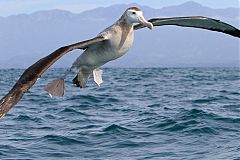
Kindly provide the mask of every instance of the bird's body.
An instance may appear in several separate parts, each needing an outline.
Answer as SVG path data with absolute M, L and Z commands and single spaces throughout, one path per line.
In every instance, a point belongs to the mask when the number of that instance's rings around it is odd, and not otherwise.
M 72 65 L 71 69 L 79 74 L 83 74 L 83 75 L 87 76 L 93 72 L 93 71 L 108 62 L 118 58 L 124 55 L 129 49 L 132 46 L 134 38 L 134 32 L 133 25 L 131 24 L 124 24 L 127 23 L 123 20 L 125 19 L 120 19 L 120 20 L 100 33 L 99 36 L 107 37 L 106 38 L 107 40 L 91 45 L 78 57 Z
M 35 83 L 44 73 L 47 69 L 63 56 L 73 50 L 79 49 L 83 49 L 85 50 L 75 61 L 69 71 L 76 71 L 78 75 L 74 78 L 73 83 L 80 87 L 85 87 L 89 75 L 93 73 L 94 80 L 99 86 L 102 82 L 102 71 L 97 69 L 106 63 L 122 56 L 126 53 L 133 44 L 134 36 L 134 30 L 137 30 L 141 28 L 147 27 L 152 30 L 153 26 L 172 25 L 199 28 L 221 32 L 236 37 L 240 38 L 240 30 L 232 26 L 221 21 L 205 17 L 198 16 L 188 17 L 160 18 L 156 18 L 146 21 L 141 10 L 135 7 L 129 7 L 123 14 L 119 20 L 109 27 L 104 30 L 94 38 L 73 44 L 61 47 L 47 56 L 41 59 L 26 69 L 14 86 L 0 101 L 0 119 L 15 105 L 19 102 L 22 97 Z M 56 80 L 53 81 L 47 85 L 44 89 L 48 92 L 50 96 L 64 96 L 64 80 L 67 74 L 65 75 Z M 140 23 L 137 25 L 134 23 Z
M 123 25 L 116 23 L 99 34 L 100 35 L 108 38 L 107 39 L 107 40 L 89 46 L 76 60 L 73 64 L 73 66 L 79 67 L 81 66 L 85 66 L 90 68 L 88 69 L 94 69 L 97 67 L 99 67 L 107 62 L 118 58 L 125 54 L 133 44 L 134 34 L 133 29 L 133 25 Z
M 124 14 L 120 17 L 121 18 L 112 25 L 101 32 L 97 35 L 105 38 L 105 40 L 91 45 L 76 59 L 72 66 L 70 70 L 76 72 L 77 72 L 77 76 L 73 79 L 73 83 L 80 87 L 85 87 L 88 77 L 92 72 L 94 77 L 95 82 L 99 85 L 103 82 L 102 79 L 102 71 L 97 69 L 106 63 L 110 61 L 114 60 L 124 55 L 129 49 L 132 46 L 134 38 L 134 23 L 139 22 L 148 27 L 152 30 L 152 24 L 146 21 L 142 15 L 142 11 L 135 7 L 127 9 Z

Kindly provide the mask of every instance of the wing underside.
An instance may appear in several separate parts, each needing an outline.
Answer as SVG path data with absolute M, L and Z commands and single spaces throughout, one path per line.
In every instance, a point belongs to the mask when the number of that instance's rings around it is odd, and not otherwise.
M 15 105 L 17 104 L 20 99 L 21 99 L 25 92 L 27 92 L 50 66 L 51 66 L 59 59 L 64 55 L 69 52 L 76 49 L 84 49 L 93 44 L 106 40 L 103 36 L 99 36 L 92 39 L 84 41 L 70 45 L 62 47 L 53 52 L 47 56 L 41 59 L 26 69 L 19 79 L 13 87 L 9 92 L 9 93 L 4 96 L 0 101 L 0 119 Z
M 240 30 L 230 25 L 219 20 L 214 19 L 200 16 L 194 16 L 192 17 L 183 17 L 165 18 L 158 18 L 150 19 L 149 22 L 150 22 L 155 26 L 174 25 L 176 26 L 187 27 L 199 28 L 208 30 L 220 32 L 236 37 L 240 38 Z M 144 26 L 140 24 L 134 26 L 135 31 L 136 30 L 142 28 L 144 28 Z

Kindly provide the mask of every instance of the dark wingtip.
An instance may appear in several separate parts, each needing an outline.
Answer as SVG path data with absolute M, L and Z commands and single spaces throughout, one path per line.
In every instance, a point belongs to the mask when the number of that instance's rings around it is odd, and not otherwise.
M 229 32 L 231 31 L 227 32 L 225 32 L 233 36 L 240 38 L 240 30 L 236 30 L 236 31 Z

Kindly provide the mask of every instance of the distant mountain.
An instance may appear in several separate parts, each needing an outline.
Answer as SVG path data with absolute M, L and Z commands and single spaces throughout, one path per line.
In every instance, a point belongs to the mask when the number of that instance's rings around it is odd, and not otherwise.
M 177 6 L 171 6 L 158 9 L 154 9 L 146 6 L 140 6 L 137 4 L 122 4 L 110 6 L 105 8 L 101 7 L 75 14 L 68 11 L 58 10 L 39 11 L 32 14 L 27 14 L 15 15 L 7 17 L 0 17 L 0 46 L 1 50 L 0 57 L 0 68 L 25 68 L 44 56 L 61 46 L 80 41 L 93 37 L 105 28 L 115 22 L 125 10 L 128 6 L 138 6 L 143 10 L 146 18 L 185 16 L 199 15 L 206 16 L 222 20 L 238 27 L 240 18 L 239 13 L 239 8 L 214 9 L 203 6 L 199 4 L 191 1 Z M 224 34 L 197 29 L 168 26 L 154 28 L 152 32 L 146 28 L 135 32 L 135 43 L 127 55 L 107 65 L 117 67 L 164 67 L 171 66 L 175 67 L 184 66 L 239 66 L 239 39 Z M 73 61 L 83 51 L 75 51 L 62 58 L 54 67 L 69 67 Z

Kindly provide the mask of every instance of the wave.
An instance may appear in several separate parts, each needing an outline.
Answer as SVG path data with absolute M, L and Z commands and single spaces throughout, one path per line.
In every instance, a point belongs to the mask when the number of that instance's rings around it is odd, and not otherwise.
M 129 129 L 121 126 L 119 125 L 113 124 L 103 129 L 104 132 L 123 132 L 127 131 L 127 132 L 132 130 Z
M 43 119 L 38 117 L 34 117 L 26 115 L 20 115 L 15 118 L 13 118 L 13 120 L 18 121 L 28 121 L 39 122 L 43 122 Z
M 78 111 L 74 109 L 71 108 L 73 107 L 68 107 L 70 108 L 65 108 L 58 113 L 59 114 L 69 115 L 84 116 L 86 117 L 90 115 L 91 114 L 88 114 Z
M 40 140 L 46 143 L 52 143 L 62 145 L 66 145 L 81 144 L 87 144 L 85 143 L 87 142 L 78 140 L 75 138 L 70 137 L 59 135 L 52 134 L 50 135 L 46 135 L 38 139 L 39 140 Z

